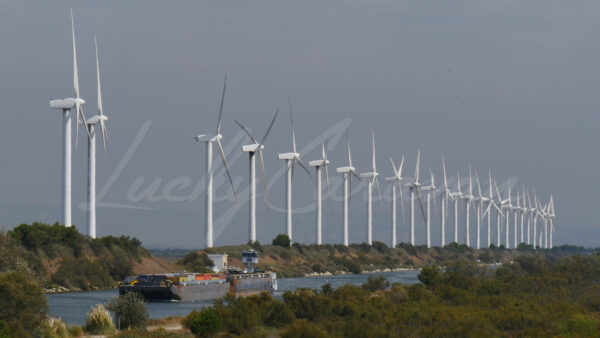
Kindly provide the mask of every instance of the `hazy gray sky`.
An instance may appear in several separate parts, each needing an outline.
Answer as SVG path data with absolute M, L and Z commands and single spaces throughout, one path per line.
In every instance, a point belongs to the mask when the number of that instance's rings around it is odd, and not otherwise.
M 222 128 L 238 190 L 242 195 L 248 184 L 247 156 L 238 149 L 244 139 L 233 119 L 239 119 L 261 136 L 276 107 L 283 109 L 265 149 L 267 176 L 274 176 L 282 166 L 275 153 L 291 151 L 287 97 L 293 96 L 298 147 L 317 141 L 322 133 L 347 118 L 352 120 L 351 137 L 354 164 L 360 172 L 370 169 L 370 128 L 376 130 L 378 165 L 382 178 L 391 175 L 390 155 L 398 162 L 405 153 L 407 176 L 413 176 L 417 147 L 422 149 L 422 178 L 431 166 L 441 183 L 441 153 L 446 155 L 449 174 L 467 176 L 469 162 L 485 176 L 489 167 L 500 183 L 511 177 L 537 193 L 544 203 L 553 192 L 558 216 L 555 242 L 597 246 L 600 239 L 596 218 L 599 184 L 597 179 L 600 71 L 600 3 L 596 1 L 230 1 L 38 1 L 0 0 L 0 171 L 0 223 L 9 228 L 21 222 L 41 221 L 54 222 L 60 218 L 61 113 L 48 108 L 48 100 L 73 96 L 69 7 L 74 7 L 79 59 L 80 84 L 89 117 L 97 111 L 93 35 L 98 34 L 104 103 L 110 138 L 108 163 L 98 154 L 98 191 L 102 190 L 111 174 L 116 180 L 100 201 L 149 208 L 145 210 L 102 208 L 98 210 L 98 235 L 125 234 L 141 238 L 147 246 L 200 247 L 203 243 L 203 195 L 192 192 L 204 173 L 204 147 L 192 139 L 196 134 L 214 131 L 223 74 L 230 76 Z M 218 224 L 216 245 L 247 241 L 247 205 L 225 200 L 216 204 L 215 216 L 236 211 L 228 225 Z M 344 141 L 330 151 L 331 175 L 337 196 L 325 218 L 324 237 L 327 242 L 340 242 L 340 179 L 333 168 L 346 164 Z M 86 143 L 83 137 L 73 156 L 73 220 L 81 230 L 85 228 L 85 213 L 75 207 L 86 199 Z M 258 240 L 265 243 L 284 230 L 284 215 L 278 211 L 265 212 L 264 203 L 259 203 Z M 315 181 L 299 170 L 294 178 L 294 204 L 300 208 L 312 205 Z M 351 242 L 366 241 L 363 192 L 352 199 Z M 314 212 L 306 211 L 294 217 L 294 237 L 301 242 L 314 241 Z M 375 206 L 374 239 L 388 242 L 390 205 L 388 201 Z M 139 132 L 146 133 L 119 176 L 113 172 Z M 269 190 L 272 204 L 283 207 L 284 185 L 280 179 Z M 407 241 L 408 225 L 399 224 L 399 241 Z M 158 192 L 135 198 L 154 183 Z M 317 150 L 303 155 L 307 162 L 318 157 Z M 160 196 L 168 185 L 174 189 L 168 198 Z M 423 241 L 423 226 L 419 221 L 417 239 Z M 215 196 L 227 194 L 227 186 L 222 186 Z M 440 224 L 437 216 L 434 225 L 436 235 Z M 390 187 L 382 180 L 385 195 Z

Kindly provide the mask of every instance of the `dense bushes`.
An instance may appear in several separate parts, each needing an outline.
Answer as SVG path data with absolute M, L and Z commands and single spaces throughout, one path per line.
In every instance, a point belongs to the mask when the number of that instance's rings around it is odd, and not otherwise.
M 272 245 L 276 246 L 287 247 L 285 248 L 290 247 L 291 243 L 291 241 L 289 237 L 285 234 L 280 234 L 274 238 L 272 242 Z
M 265 335 L 267 331 L 285 337 L 323 337 L 327 336 L 362 337 L 401 336 L 598 336 L 600 323 L 600 254 L 585 256 L 575 256 L 556 260 L 539 256 L 524 256 L 495 270 L 463 258 L 444 262 L 444 269 L 434 266 L 425 267 L 418 278 L 424 283 L 406 286 L 397 283 L 389 287 L 387 281 L 380 277 L 371 277 L 361 286 L 345 285 L 334 290 L 327 284 L 319 291 L 303 289 L 285 293 L 281 302 L 266 294 L 237 299 L 231 296 L 223 300 L 216 301 L 213 307 L 203 311 L 214 311 L 221 324 L 221 330 L 224 335 Z
M 75 227 L 65 227 L 59 224 L 49 225 L 34 222 L 32 225 L 22 224 L 16 227 L 5 236 L 1 237 L 2 244 L 7 241 L 17 248 L 10 251 L 20 251 L 20 256 L 34 272 L 50 286 L 54 285 L 85 290 L 92 288 L 104 288 L 113 286 L 127 276 L 133 274 L 133 266 L 135 262 L 140 262 L 143 257 L 149 256 L 148 251 L 142 247 L 139 240 L 125 236 L 116 237 L 110 236 L 94 239 L 84 236 L 78 232 Z M 49 263 L 57 267 L 56 272 L 49 276 L 42 262 Z M 0 250 L 0 264 L 3 260 L 2 255 L 5 250 Z
M 30 335 L 39 335 L 45 321 L 47 308 L 46 299 L 37 281 L 29 275 L 22 271 L 14 271 L 10 272 L 0 273 L 0 320 L 6 322 L 13 336 Z

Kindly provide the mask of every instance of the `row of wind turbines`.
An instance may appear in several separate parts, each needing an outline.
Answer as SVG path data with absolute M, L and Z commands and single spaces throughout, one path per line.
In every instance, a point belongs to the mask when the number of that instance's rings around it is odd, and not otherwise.
M 489 172 L 489 187 L 487 196 L 483 194 L 478 173 L 474 171 L 478 194 L 473 193 L 473 176 L 469 166 L 468 193 L 462 193 L 459 175 L 454 192 L 449 185 L 446 173 L 445 161 L 442 156 L 443 186 L 436 187 L 433 173 L 430 169 L 430 180 L 427 184 L 420 182 L 420 152 L 418 150 L 414 178 L 403 178 L 404 155 L 398 168 L 391 157 L 393 176 L 384 179 L 392 185 L 391 246 L 397 246 L 397 196 L 399 195 L 404 215 L 404 190 L 408 189 L 410 196 L 410 243 L 415 245 L 415 206 L 417 202 L 426 227 L 426 245 L 431 247 L 432 221 L 431 203 L 436 209 L 438 199 L 441 205 L 440 220 L 440 242 L 443 247 L 446 243 L 446 220 L 451 201 L 454 209 L 454 242 L 459 242 L 459 216 L 464 213 L 465 238 L 463 243 L 471 247 L 470 223 L 471 205 L 475 205 L 476 227 L 476 247 L 481 248 L 482 219 L 487 217 L 487 245 L 492 245 L 492 213 L 496 212 L 496 246 L 502 245 L 501 231 L 505 231 L 505 247 L 516 247 L 520 242 L 539 247 L 551 248 L 555 229 L 555 212 L 553 195 L 544 206 L 533 193 L 533 202 L 530 194 L 523 187 L 514 200 L 509 187 L 507 198 L 502 197 L 496 183 Z M 95 37 L 98 114 L 87 120 L 83 110 L 85 100 L 80 97 L 74 20 L 71 9 L 71 20 L 73 51 L 74 97 L 50 101 L 50 108 L 61 110 L 63 119 L 62 208 L 62 221 L 65 226 L 71 226 L 71 180 L 72 112 L 77 118 L 76 147 L 78 143 L 79 126 L 83 125 L 88 137 L 88 186 L 87 235 L 96 238 L 95 169 L 96 124 L 99 125 L 106 157 L 108 138 L 106 124 L 108 117 L 103 113 L 97 41 Z M 381 200 L 381 193 L 376 162 L 375 136 L 372 129 L 372 166 L 370 171 L 359 174 L 353 164 L 347 127 L 346 131 L 348 159 L 347 165 L 336 168 L 336 172 L 342 175 L 344 184 L 342 239 L 344 245 L 349 245 L 348 218 L 352 179 L 367 180 L 368 191 L 366 220 L 367 244 L 373 244 L 373 191 L 376 187 Z M 235 191 L 222 144 L 221 124 L 227 81 L 225 76 L 215 134 L 204 134 L 195 136 L 195 141 L 206 143 L 206 188 L 205 209 L 206 247 L 213 247 L 213 148 L 215 144 L 233 191 Z M 256 209 L 256 155 L 258 155 L 265 188 L 264 199 L 268 201 L 263 153 L 265 143 L 278 115 L 276 111 L 261 139 L 257 139 L 240 121 L 234 121 L 252 141 L 240 149 L 249 154 L 249 213 L 248 240 L 255 243 L 257 236 Z M 293 239 L 292 181 L 297 163 L 309 176 L 313 176 L 297 151 L 291 100 L 289 104 L 292 144 L 292 151 L 278 154 L 278 158 L 286 162 L 287 172 L 285 189 L 286 201 L 285 223 L 287 236 Z M 322 174 L 324 170 L 328 189 L 329 183 L 327 145 L 324 140 L 321 145 L 321 158 L 309 162 L 309 166 L 316 169 L 316 244 L 322 244 Z M 511 214 L 513 223 L 513 245 L 510 244 Z M 422 194 L 426 195 L 426 207 L 422 206 Z M 543 229 L 537 230 L 538 219 L 543 223 Z M 520 218 L 520 237 L 518 226 Z
M 451 190 L 446 173 L 445 161 L 442 155 L 442 164 L 444 183 L 442 187 L 436 187 L 433 173 L 430 168 L 430 180 L 428 184 L 420 183 L 420 149 L 417 154 L 414 179 L 403 178 L 404 155 L 398 168 L 390 157 L 394 175 L 385 179 L 392 184 L 391 246 L 397 246 L 397 198 L 399 194 L 404 214 L 403 189 L 408 189 L 410 196 L 410 243 L 415 246 L 415 203 L 418 203 L 426 228 L 426 245 L 431 248 L 431 225 L 432 219 L 431 204 L 441 199 L 440 235 L 442 247 L 446 244 L 446 219 L 448 215 L 449 203 L 453 201 L 454 213 L 454 242 L 459 243 L 459 220 L 464 204 L 465 226 L 465 245 L 471 246 L 470 222 L 471 206 L 475 205 L 477 225 L 476 230 L 476 247 L 481 248 L 482 218 L 487 216 L 487 246 L 491 245 L 492 212 L 496 211 L 497 221 L 496 246 L 502 245 L 501 232 L 504 231 L 506 238 L 503 244 L 507 247 L 515 247 L 520 243 L 525 243 L 539 247 L 551 248 L 555 220 L 554 201 L 551 195 L 549 202 L 542 206 L 534 192 L 533 204 L 530 195 L 523 189 L 514 200 L 509 187 L 508 195 L 504 200 L 489 171 L 489 194 L 484 196 L 478 174 L 475 170 L 478 195 L 473 193 L 473 175 L 469 165 L 469 177 L 468 194 L 461 191 L 460 174 L 457 180 L 456 191 Z M 352 178 L 367 180 L 367 205 L 366 222 L 367 242 L 370 246 L 373 241 L 373 191 L 376 187 L 381 200 L 376 159 L 375 136 L 371 129 L 372 145 L 372 166 L 370 171 L 359 174 L 353 165 L 349 138 L 348 127 L 346 130 L 348 165 L 336 168 L 336 172 L 343 176 L 344 188 L 342 238 L 343 245 L 349 246 L 348 219 L 351 193 Z M 218 118 L 216 133 L 195 136 L 196 141 L 206 143 L 206 206 L 205 218 L 207 247 L 213 247 L 213 185 L 212 144 L 217 143 L 222 163 L 235 195 L 235 190 L 221 142 L 223 137 L 220 133 L 227 78 L 225 77 Z M 270 122 L 263 137 L 259 140 L 239 121 L 234 121 L 246 134 L 253 143 L 242 146 L 242 151 L 249 153 L 249 218 L 248 239 L 251 243 L 256 241 L 256 180 L 255 159 L 258 152 L 265 188 L 264 198 L 268 201 L 263 154 L 265 143 L 278 115 L 278 109 Z M 291 127 L 292 151 L 278 154 L 278 159 L 286 161 L 286 182 L 285 187 L 286 209 L 285 216 L 286 234 L 293 241 L 292 180 L 297 163 L 311 177 L 311 172 L 302 160 L 297 148 L 291 101 L 289 107 Z M 316 171 L 316 244 L 322 244 L 322 172 L 325 172 L 328 189 L 329 185 L 327 148 L 325 140 L 321 144 L 321 158 L 309 162 L 309 166 L 314 167 Z M 512 246 L 509 237 L 511 216 L 514 217 L 514 238 Z M 538 219 L 544 223 L 544 229 L 538 232 L 537 225 Z M 423 205 L 422 194 L 426 193 L 426 209 Z M 521 221 L 519 242 L 518 229 L 519 215 Z M 524 233 L 525 219 L 527 220 L 526 239 Z

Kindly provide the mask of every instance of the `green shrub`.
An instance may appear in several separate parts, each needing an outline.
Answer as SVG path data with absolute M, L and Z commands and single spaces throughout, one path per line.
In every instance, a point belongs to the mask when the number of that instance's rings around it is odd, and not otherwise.
M 116 330 L 114 325 L 110 314 L 106 308 L 102 304 L 98 304 L 93 306 L 86 316 L 85 331 L 91 334 L 97 335 L 102 334 L 107 334 L 114 333 Z
M 190 326 L 190 329 L 193 334 L 198 337 L 207 337 L 217 333 L 220 331 L 221 323 L 219 316 L 211 309 L 205 309 L 199 313 L 197 317 L 193 320 Z
M 389 288 L 389 283 L 384 276 L 369 276 L 367 281 L 363 285 L 362 283 L 362 288 L 368 291 L 372 292 L 380 290 L 385 290 L 388 286 Z
M 309 321 L 305 319 L 298 319 L 292 324 L 286 327 L 281 333 L 281 338 L 290 338 L 325 337 L 329 336 L 327 332 L 316 324 Z
M 53 317 L 48 317 L 46 324 L 47 332 L 50 336 L 55 337 L 69 337 L 70 335 L 66 325 L 62 319 Z
M 12 333 L 19 332 L 24 332 L 30 335 L 37 335 L 44 326 L 46 318 L 47 304 L 46 299 L 39 284 L 28 274 L 21 272 L 0 273 L 0 319 L 7 323 Z
M 0 338 L 10 338 L 10 332 L 7 324 L 4 320 L 0 320 Z
M 130 292 L 123 295 L 117 296 L 107 303 L 106 308 L 113 313 L 116 325 L 119 329 L 124 328 L 144 328 L 149 317 L 145 302 L 141 295 L 133 292 Z
M 279 234 L 273 239 L 272 244 L 272 245 L 277 246 L 286 247 L 286 248 L 291 246 L 291 241 L 289 237 L 285 234 Z

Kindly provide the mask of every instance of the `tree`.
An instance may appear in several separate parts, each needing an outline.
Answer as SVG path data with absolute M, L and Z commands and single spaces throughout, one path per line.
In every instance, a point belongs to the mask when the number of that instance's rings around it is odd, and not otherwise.
M 221 327 L 221 322 L 219 317 L 215 311 L 211 309 L 206 309 L 201 311 L 198 315 L 192 322 L 190 326 L 191 332 L 198 337 L 206 337 L 210 336 L 219 332 Z
M 423 267 L 419 275 L 418 274 L 418 278 L 425 286 L 429 287 L 432 287 L 436 285 L 440 281 L 441 275 L 439 267 L 438 267 L 434 265 L 429 265 L 431 266 L 427 266 Z
M 273 239 L 272 244 L 272 245 L 277 246 L 286 247 L 290 247 L 291 245 L 291 241 L 289 237 L 285 234 L 280 234 L 275 238 Z
M 189 253 L 182 259 L 176 263 L 185 267 L 187 271 L 200 272 L 202 273 L 207 272 L 212 272 L 212 267 L 214 266 L 214 262 L 210 259 L 206 253 L 202 253 L 195 251 Z
M 30 275 L 23 272 L 14 271 L 0 274 L 0 320 L 5 321 L 13 333 L 18 332 L 23 332 L 34 336 L 38 335 L 46 317 L 47 306 L 46 299 L 41 288 L 35 279 Z M 18 334 L 13 335 L 18 337 Z
M 143 328 L 149 317 L 145 302 L 140 294 L 133 292 L 129 292 L 125 294 L 117 296 L 107 303 L 106 308 L 113 313 L 116 324 L 119 329 L 124 328 Z
M 369 276 L 367 282 L 365 282 L 362 286 L 362 288 L 368 291 L 373 292 L 379 290 L 385 290 L 389 285 L 389 283 L 384 276 Z

